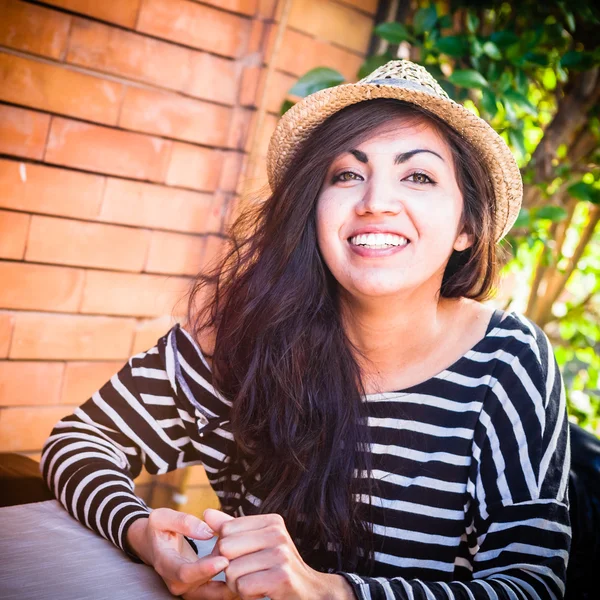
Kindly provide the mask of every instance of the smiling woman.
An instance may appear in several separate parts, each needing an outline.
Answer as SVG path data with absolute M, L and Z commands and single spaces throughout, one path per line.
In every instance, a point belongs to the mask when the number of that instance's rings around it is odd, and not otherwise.
M 289 599 L 562 599 L 570 539 L 567 490 L 569 460 L 567 423 L 561 377 L 545 333 L 518 313 L 493 310 L 481 302 L 493 293 L 499 259 L 498 243 L 518 215 L 522 189 L 518 169 L 504 142 L 487 124 L 449 99 L 423 68 L 398 60 L 358 82 L 311 95 L 285 114 L 272 139 L 269 154 L 270 198 L 242 214 L 231 231 L 231 248 L 212 274 L 199 278 L 190 295 L 188 323 L 171 329 L 151 350 L 136 356 L 73 415 L 58 423 L 45 447 L 42 464 L 47 483 L 72 514 L 160 573 L 172 592 L 189 599 L 258 598 Z M 207 510 L 203 520 L 162 508 L 152 512 L 133 494 L 131 478 L 144 466 L 154 474 L 201 462 L 221 502 L 221 511 Z M 196 559 L 184 536 L 206 539 L 219 535 L 213 555 Z M 210 581 L 217 571 L 224 571 L 226 583 Z

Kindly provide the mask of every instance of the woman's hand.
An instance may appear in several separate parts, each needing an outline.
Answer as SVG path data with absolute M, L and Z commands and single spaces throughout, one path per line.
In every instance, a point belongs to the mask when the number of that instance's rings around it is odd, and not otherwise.
M 215 534 L 203 521 L 191 515 L 166 508 L 159 508 L 150 513 L 149 518 L 136 520 L 127 532 L 127 542 L 132 550 L 147 564 L 153 567 L 165 582 L 170 592 L 187 600 L 231 600 L 237 596 L 222 582 L 210 581 L 216 574 L 222 571 L 230 564 L 224 556 L 219 556 L 216 547 L 212 554 L 203 558 L 198 557 L 184 537 L 207 540 Z M 214 511 L 218 513 L 213 522 L 219 527 L 231 517 L 219 511 Z
M 266 596 L 271 600 L 318 600 L 322 599 L 353 600 L 354 596 L 350 586 L 341 576 L 321 573 L 309 567 L 301 558 L 286 528 L 282 517 L 275 514 L 242 517 L 231 520 L 223 520 L 224 513 L 208 508 L 204 514 L 205 522 L 216 531 L 219 536 L 217 546 L 219 554 L 229 560 L 229 565 L 225 570 L 227 584 L 231 592 L 238 595 L 243 600 L 255 600 Z

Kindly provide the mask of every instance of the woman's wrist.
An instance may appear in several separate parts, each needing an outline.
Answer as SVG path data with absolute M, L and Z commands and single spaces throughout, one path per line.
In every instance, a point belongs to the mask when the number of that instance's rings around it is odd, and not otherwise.
M 328 574 L 320 573 L 322 584 L 322 592 L 320 595 L 320 600 L 356 600 L 356 597 L 350 585 L 342 575 L 334 574 Z
M 126 550 L 134 554 L 147 565 L 152 565 L 151 557 L 148 551 L 149 549 L 149 545 L 147 540 L 146 531 L 149 520 L 143 517 L 137 519 L 128 527 L 124 541 Z

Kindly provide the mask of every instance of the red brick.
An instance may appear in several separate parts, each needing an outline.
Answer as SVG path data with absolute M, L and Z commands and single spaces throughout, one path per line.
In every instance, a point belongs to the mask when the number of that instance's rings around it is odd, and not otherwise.
M 202 260 L 201 270 L 204 272 L 211 269 L 218 264 L 220 260 L 223 256 L 226 249 L 226 244 L 223 238 L 216 236 L 207 236 L 206 243 Z
M 277 6 L 279 4 L 278 0 L 258 0 L 258 14 L 261 18 L 268 19 L 273 19 L 275 15 Z
M 6 358 L 8 355 L 11 341 L 14 322 L 14 315 L 7 313 L 0 313 L 0 358 Z
M 96 0 L 47 0 L 48 3 L 74 12 L 83 14 L 130 28 L 134 27 L 141 0 L 118 0 L 118 2 L 104 2 Z
M 359 9 L 370 14 L 374 15 L 377 11 L 379 0 L 340 0 L 342 4 L 347 4 Z
M 190 63 L 193 51 L 185 48 L 106 25 L 76 18 L 74 18 L 67 54 L 67 62 L 141 81 L 149 82 L 168 89 L 183 90 L 188 83 L 191 74 Z
M 305 34 L 290 29 L 286 29 L 280 51 L 277 58 L 276 65 L 278 69 L 299 77 L 303 75 L 313 68 L 322 66 L 335 69 L 344 75 L 347 80 L 356 81 L 358 71 L 363 61 L 362 57 L 349 51 L 332 45 L 324 41 L 314 39 Z M 270 40 L 266 56 L 270 56 L 275 32 L 274 27 Z
M 223 106 L 185 97 L 178 94 L 131 87 L 127 90 L 119 122 L 120 127 L 211 146 L 225 146 L 232 109 Z
M 50 124 L 50 115 L 7 105 L 0 105 L 0 154 L 6 154 L 35 159 L 42 159 Z
M 257 156 L 266 161 L 266 158 L 271 137 L 278 123 L 279 117 L 268 113 L 262 121 L 260 131 L 255 131 L 258 124 L 258 113 L 256 113 L 250 127 L 250 135 L 246 149 L 248 152 L 252 152 L 256 149 Z
M 246 57 L 254 55 L 256 59 L 262 62 L 260 54 L 265 38 L 266 32 L 267 32 L 265 23 L 255 18 L 252 22 L 248 43 L 245 52 Z
M 332 42 L 361 54 L 366 53 L 372 33 L 373 25 L 373 18 L 361 13 L 350 7 L 330 1 L 316 0 L 305 0 L 293 4 L 289 15 L 288 26 L 318 38 Z
M 188 279 L 184 278 L 142 274 L 120 273 L 101 271 L 88 271 L 82 304 L 80 312 L 85 313 L 145 317 L 151 317 L 171 314 L 174 306 L 179 299 L 186 293 L 189 283 Z
M 211 4 L 221 9 L 246 15 L 251 16 L 255 14 L 257 8 L 258 0 L 205 0 L 205 4 Z
M 25 105 L 43 110 L 107 124 L 116 124 L 124 86 L 114 82 L 73 71 L 60 66 L 44 63 L 7 54 L 0 54 L 0 100 Z
M 108 362 L 67 362 L 62 389 L 60 396 L 60 403 L 71 405 L 81 405 L 105 384 L 115 374 L 123 367 L 123 361 L 112 361 Z
M 72 411 L 67 407 L 49 407 L 43 406 L 32 408 L 25 407 L 5 408 L 0 410 L 0 452 L 33 451 L 41 449 L 56 423 Z
M 249 135 L 250 125 L 254 111 L 238 106 L 233 109 L 228 135 L 227 146 L 238 150 L 242 150 L 245 148 Z
M 67 216 L 85 219 L 92 219 L 96 217 L 101 207 L 104 177 L 40 165 L 0 159 L 0 206 L 18 210 Z
M 3 258 L 20 260 L 24 256 L 30 224 L 30 215 L 19 213 L 0 210 L 0 257 Z
M 91 171 L 155 181 L 163 180 L 172 142 L 158 138 L 55 117 L 52 122 L 45 158 L 47 162 Z
M 19 262 L 0 262 L 0 280 L 3 284 L 0 288 L 0 307 L 24 310 L 38 310 L 76 312 L 80 303 L 83 291 L 84 274 L 82 270 L 63 267 L 57 267 Z
M 106 185 L 102 207 L 98 216 L 99 220 L 135 226 L 195 233 L 204 233 L 212 223 L 212 208 L 213 196 L 210 194 L 127 180 L 108 178 Z
M 61 386 L 64 369 L 64 364 L 59 362 L 21 361 L 0 361 L 0 406 L 25 406 L 54 405 L 59 404 Z
M 240 103 L 244 106 L 260 106 L 266 80 L 266 70 L 259 67 L 249 67 L 244 70 L 241 87 L 240 98 Z M 266 106 L 268 111 L 279 116 L 283 101 L 288 97 L 288 93 L 297 80 L 297 77 L 285 74 L 279 71 L 273 71 L 272 73 L 267 92 L 267 102 Z
M 225 152 L 223 162 L 221 176 L 219 184 L 220 190 L 231 192 L 235 192 L 240 182 L 240 176 L 242 171 L 242 167 L 245 156 L 244 154 L 236 152 Z
M 231 57 L 240 57 L 247 43 L 251 24 L 249 20 L 211 7 L 187 0 L 145 0 L 141 8 L 137 25 L 139 31 L 180 44 Z
M 218 192 L 214 194 L 206 226 L 206 233 L 217 233 L 222 231 L 223 223 L 223 218 L 227 211 L 227 206 L 229 199 L 229 194 L 222 192 Z
M 235 104 L 237 100 L 238 88 L 241 72 L 241 66 L 238 62 L 201 52 L 191 52 L 190 57 L 190 78 L 182 90 L 192 96 L 225 104 Z
M 71 17 L 68 15 L 29 3 L 12 0 L 0 0 L 0 44 L 12 48 L 57 59 L 61 57 L 65 49 L 67 40 Z
M 32 313 L 24 312 L 15 314 L 15 322 L 9 355 L 10 359 L 28 359 L 37 360 L 41 359 L 62 360 L 107 360 L 128 359 L 135 326 L 135 319 L 87 316 Z
M 26 253 L 26 260 L 38 262 L 42 262 L 130 271 L 141 271 L 144 263 L 151 235 L 148 231 L 113 225 L 90 223 L 73 220 L 33 215 Z
M 179 142 L 174 142 L 169 166 L 166 178 L 166 184 L 190 188 L 205 191 L 214 191 L 218 185 L 223 157 L 222 152 Z
M 158 231 L 153 231 L 148 258 L 145 270 L 154 273 L 179 274 L 194 275 L 198 273 L 203 253 L 205 240 L 203 237 Z
M 133 354 L 144 352 L 155 346 L 159 338 L 163 336 L 172 328 L 175 323 L 175 319 L 170 316 L 162 316 L 154 319 L 142 320 L 137 322 L 132 351 Z M 177 312 L 183 312 L 184 306 L 182 302 L 182 308 Z

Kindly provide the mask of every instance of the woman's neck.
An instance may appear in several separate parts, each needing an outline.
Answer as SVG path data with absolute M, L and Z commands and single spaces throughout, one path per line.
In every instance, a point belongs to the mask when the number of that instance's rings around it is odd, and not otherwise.
M 388 374 L 397 372 L 421 363 L 432 355 L 439 347 L 439 342 L 448 326 L 450 310 L 460 300 L 440 299 L 431 294 L 425 298 L 423 294 L 414 293 L 396 297 L 376 298 L 358 301 L 343 302 L 342 312 L 345 330 L 350 340 L 363 356 L 357 358 L 364 376 L 365 384 L 377 386 L 378 382 Z

